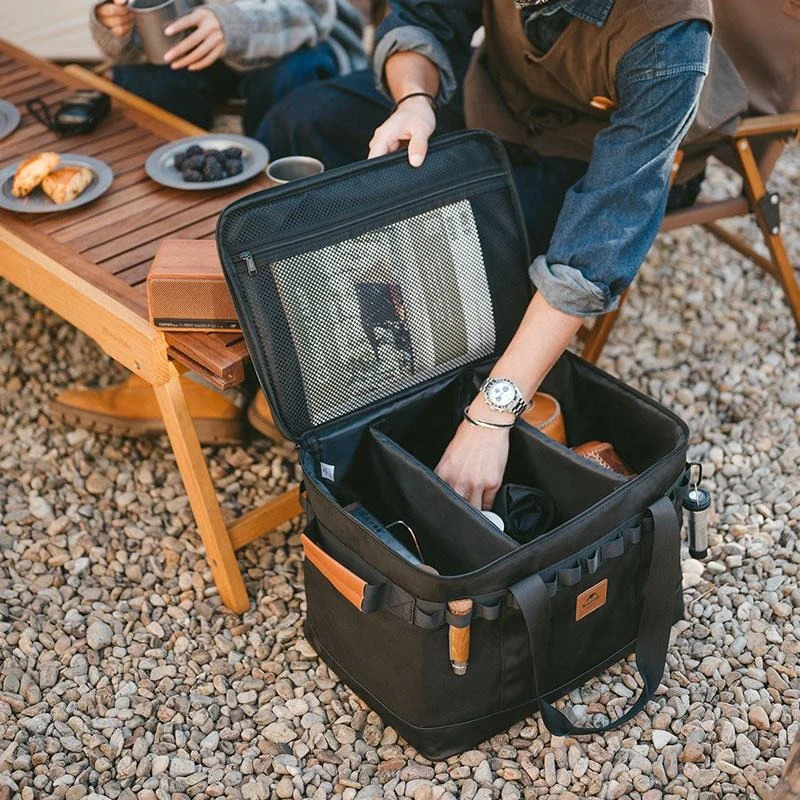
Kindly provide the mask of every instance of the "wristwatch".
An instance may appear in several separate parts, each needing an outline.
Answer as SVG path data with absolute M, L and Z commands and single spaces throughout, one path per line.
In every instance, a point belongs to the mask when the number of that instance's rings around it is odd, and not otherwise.
M 480 391 L 489 407 L 495 411 L 508 412 L 517 416 L 529 408 L 530 404 L 525 400 L 520 390 L 512 380 L 504 378 L 495 378 L 491 377 L 486 379 L 480 387 Z

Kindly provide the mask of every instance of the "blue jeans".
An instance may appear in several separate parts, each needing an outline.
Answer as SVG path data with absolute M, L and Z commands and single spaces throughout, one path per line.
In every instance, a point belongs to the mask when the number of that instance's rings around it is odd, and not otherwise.
M 113 68 L 113 79 L 118 85 L 203 128 L 209 129 L 213 121 L 213 108 L 215 104 L 231 98 L 243 98 L 245 102 L 243 121 L 244 132 L 252 137 L 266 112 L 294 89 L 307 83 L 329 79 L 339 74 L 338 62 L 330 45 L 325 41 L 312 48 L 304 48 L 288 55 L 269 67 L 239 73 L 219 61 L 202 71 L 173 70 L 168 66 L 146 64 L 118 65 Z

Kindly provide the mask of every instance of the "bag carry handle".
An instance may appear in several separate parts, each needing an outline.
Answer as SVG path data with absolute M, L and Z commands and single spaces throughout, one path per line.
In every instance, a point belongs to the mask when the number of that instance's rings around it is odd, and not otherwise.
M 369 584 L 330 555 L 303 533 L 300 538 L 306 559 L 313 564 L 340 594 L 359 610 L 365 613 L 370 613 L 378 608 L 382 584 Z
M 522 614 L 527 628 L 532 657 L 534 686 L 542 718 L 550 734 L 560 736 L 602 733 L 624 724 L 641 711 L 659 686 L 663 675 L 674 609 L 671 599 L 680 578 L 680 570 L 674 567 L 679 564 L 680 546 L 680 524 L 673 505 L 667 497 L 662 497 L 647 509 L 652 521 L 653 546 L 650 566 L 641 614 L 635 654 L 637 667 L 643 679 L 644 687 L 637 699 L 624 715 L 602 726 L 594 727 L 577 725 L 542 697 L 537 673 L 542 674 L 550 631 L 550 599 L 545 585 L 539 574 L 532 575 L 512 587 L 511 592 Z

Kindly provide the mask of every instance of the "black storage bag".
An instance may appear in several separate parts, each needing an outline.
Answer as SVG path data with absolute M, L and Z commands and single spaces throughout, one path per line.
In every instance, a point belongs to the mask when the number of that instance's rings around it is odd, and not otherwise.
M 423 166 L 412 170 L 402 152 L 240 198 L 221 213 L 217 231 L 218 249 L 257 374 L 282 431 L 299 445 L 309 519 L 304 535 L 308 638 L 332 669 L 411 743 L 431 758 L 442 758 L 467 748 L 540 708 L 549 730 L 562 735 L 605 729 L 579 725 L 549 704 L 633 651 L 644 689 L 608 726 L 619 724 L 642 709 L 662 678 L 671 623 L 682 614 L 679 555 L 679 509 L 685 485 L 686 425 L 658 403 L 566 352 L 540 387 L 560 400 L 571 447 L 591 439 L 610 441 L 637 476 L 628 479 L 594 465 L 520 420 L 512 431 L 506 482 L 540 488 L 554 501 L 554 528 L 521 547 L 462 499 L 432 472 L 476 388 L 511 339 L 531 297 L 526 237 L 503 146 L 486 132 L 464 132 L 434 140 Z M 430 570 L 408 563 L 344 508 L 355 496 L 383 525 L 399 519 L 413 529 Z M 455 675 L 449 663 L 449 629 L 470 624 L 471 644 L 467 674 Z M 465 618 L 450 613 L 448 601 L 471 597 L 473 613 Z

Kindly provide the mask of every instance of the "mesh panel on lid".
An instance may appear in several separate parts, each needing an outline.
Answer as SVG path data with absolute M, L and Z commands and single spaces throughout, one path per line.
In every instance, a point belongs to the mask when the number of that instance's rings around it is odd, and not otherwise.
M 411 169 L 404 153 L 356 164 L 237 200 L 221 214 L 217 235 L 220 254 L 257 374 L 267 390 L 277 423 L 294 441 L 330 422 L 366 409 L 469 364 L 500 353 L 512 337 L 530 297 L 529 260 L 523 224 L 502 144 L 487 132 L 456 133 L 433 141 L 423 166 Z
M 268 265 L 280 299 L 299 366 L 308 415 L 313 426 L 384 399 L 399 391 L 491 354 L 495 345 L 494 317 L 480 242 L 470 203 L 465 200 L 435 209 L 314 251 L 300 254 Z

